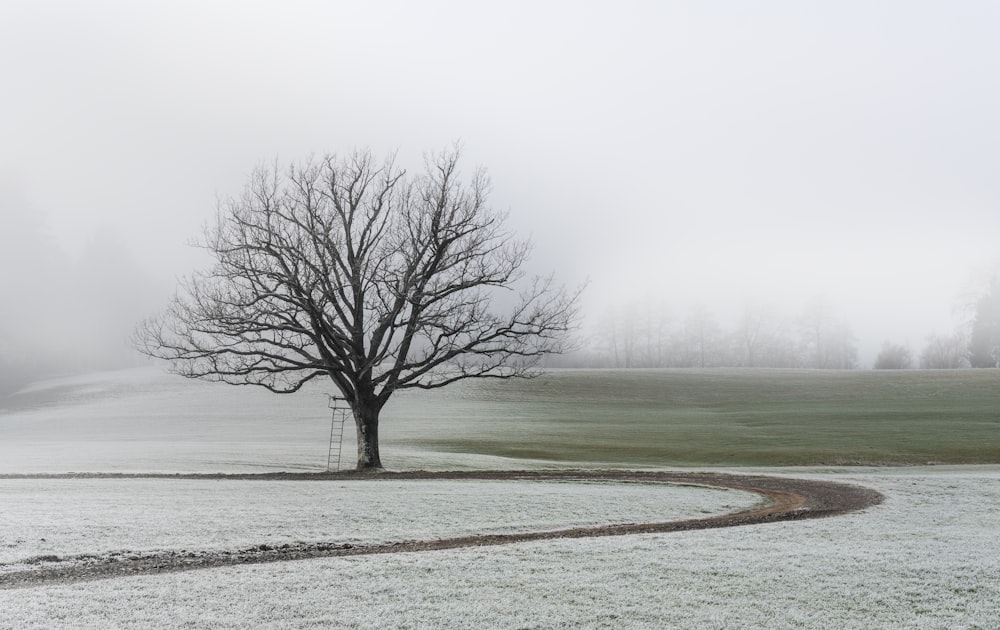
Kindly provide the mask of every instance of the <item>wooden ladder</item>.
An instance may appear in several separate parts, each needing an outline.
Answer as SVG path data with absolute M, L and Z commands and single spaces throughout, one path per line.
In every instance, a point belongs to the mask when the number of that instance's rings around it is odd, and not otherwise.
M 344 427 L 346 419 L 348 408 L 345 400 L 328 394 L 328 406 L 332 411 L 330 438 L 328 454 L 327 472 L 339 471 L 341 466 L 342 451 Z M 336 468 L 333 468 L 334 458 L 336 459 Z

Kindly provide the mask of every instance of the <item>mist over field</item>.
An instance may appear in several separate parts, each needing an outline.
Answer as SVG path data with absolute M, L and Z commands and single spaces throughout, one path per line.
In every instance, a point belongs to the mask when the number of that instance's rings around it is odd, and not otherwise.
M 397 150 L 399 163 L 418 172 L 424 155 L 461 142 L 466 174 L 481 164 L 493 179 L 492 203 L 510 211 L 509 227 L 535 241 L 531 272 L 548 273 L 571 285 L 590 280 L 584 297 L 583 344 L 608 346 L 601 327 L 610 320 L 653 312 L 676 331 L 698 313 L 709 313 L 721 329 L 735 331 L 748 310 L 772 313 L 775 324 L 795 331 L 810 300 L 823 299 L 856 337 L 857 365 L 868 368 L 885 340 L 906 346 L 917 356 L 930 333 L 949 334 L 969 318 L 962 309 L 982 272 L 997 264 L 1000 194 L 994 179 L 1000 163 L 999 7 L 993 2 L 774 2 L 758 5 L 663 2 L 506 4 L 492 8 L 443 2 L 142 3 L 102 0 L 95 2 L 10 3 L 0 21 L 0 138 L 0 374 L 7 382 L 45 374 L 130 365 L 140 361 L 126 342 L 135 322 L 165 305 L 179 278 L 207 262 L 189 243 L 214 216 L 218 199 L 238 195 L 255 164 L 291 162 L 368 145 L 378 157 Z
M 0 19 L 0 628 L 493 627 L 656 628 L 995 628 L 1000 591 L 1000 295 L 1000 3 L 989 0 L 514 1 L 501 3 L 314 0 L 4 1 Z M 339 183 L 363 180 L 392 157 L 405 176 L 387 168 L 365 196 Z M 455 151 L 464 187 L 449 177 Z

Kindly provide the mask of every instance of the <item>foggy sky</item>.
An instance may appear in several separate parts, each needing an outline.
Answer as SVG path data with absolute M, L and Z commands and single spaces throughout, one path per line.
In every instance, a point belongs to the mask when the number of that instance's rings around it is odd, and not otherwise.
M 467 173 L 480 164 L 493 176 L 495 206 L 510 209 L 512 226 L 535 241 L 534 267 L 573 283 L 590 278 L 586 309 L 593 320 L 612 304 L 647 298 L 667 302 L 678 316 L 695 303 L 710 307 L 725 321 L 750 301 L 767 301 L 792 314 L 809 298 L 822 293 L 851 322 L 866 358 L 885 340 L 910 344 L 917 352 L 928 332 L 949 332 L 957 322 L 952 310 L 975 270 L 997 263 L 1000 226 L 1000 5 L 994 2 L 845 1 L 693 2 L 126 2 L 14 1 L 4 3 L 0 25 L 0 214 L 9 235 L 31 223 L 48 253 L 5 255 L 0 275 L 5 287 L 47 282 L 55 265 L 77 266 L 99 242 L 109 243 L 142 291 L 106 298 L 126 300 L 130 314 L 167 302 L 176 278 L 204 259 L 187 244 L 214 214 L 217 197 L 237 194 L 255 164 L 370 146 L 378 154 L 397 149 L 401 163 L 419 169 L 423 153 L 462 142 Z

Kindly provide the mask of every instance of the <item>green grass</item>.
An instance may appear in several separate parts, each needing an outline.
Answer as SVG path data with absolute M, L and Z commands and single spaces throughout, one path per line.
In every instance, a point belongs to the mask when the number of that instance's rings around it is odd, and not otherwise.
M 724 370 L 605 370 L 557 371 L 529 381 L 478 382 L 463 388 L 456 403 L 464 416 L 453 434 L 420 437 L 421 444 L 450 451 L 553 460 L 668 465 L 744 465 L 1000 463 L 1000 370 L 908 371 Z

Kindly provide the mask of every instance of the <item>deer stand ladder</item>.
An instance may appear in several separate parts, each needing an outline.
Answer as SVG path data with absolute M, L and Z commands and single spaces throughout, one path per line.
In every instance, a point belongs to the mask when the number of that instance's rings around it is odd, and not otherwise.
M 344 426 L 350 409 L 345 399 L 329 395 L 328 407 L 332 410 L 330 438 L 328 454 L 327 472 L 339 471 L 341 466 Z M 336 466 L 334 469 L 334 460 Z

